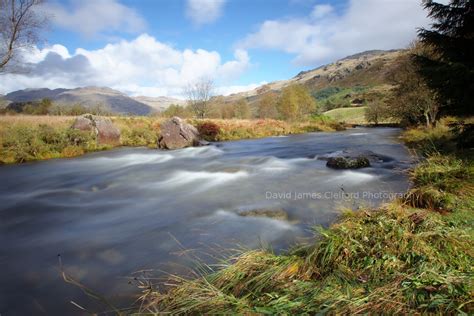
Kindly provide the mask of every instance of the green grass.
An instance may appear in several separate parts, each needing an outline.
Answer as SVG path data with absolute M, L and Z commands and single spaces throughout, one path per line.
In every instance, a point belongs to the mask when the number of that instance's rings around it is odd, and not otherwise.
M 223 263 L 224 268 L 195 279 L 186 279 L 175 276 L 169 280 L 169 290 L 161 292 L 152 287 L 146 288 L 141 299 L 143 304 L 137 313 L 208 314 L 430 314 L 470 314 L 474 312 L 473 288 L 474 238 L 474 166 L 471 158 L 459 158 L 454 154 L 423 153 L 430 157 L 421 163 L 411 172 L 413 187 L 404 198 L 378 208 L 344 212 L 339 221 L 327 229 L 315 228 L 317 241 L 308 245 L 303 245 L 282 255 L 263 250 L 253 250 L 236 256 Z M 418 140 L 422 142 L 435 132 L 426 130 L 423 136 L 417 134 Z
M 336 121 L 343 122 L 350 124 L 366 124 L 368 123 L 365 118 L 365 111 L 366 107 L 347 107 L 345 108 L 339 108 L 324 112 L 324 116 L 325 115 Z

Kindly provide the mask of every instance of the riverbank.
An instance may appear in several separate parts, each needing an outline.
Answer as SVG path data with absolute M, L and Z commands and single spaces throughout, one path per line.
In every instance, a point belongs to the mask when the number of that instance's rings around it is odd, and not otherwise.
M 75 117 L 71 116 L 48 116 L 16 115 L 14 116 L 0 116 L 0 164 L 18 163 L 56 158 L 66 158 L 79 156 L 89 152 L 111 149 L 114 146 L 97 144 L 95 137 L 89 133 L 70 129 Z M 217 128 L 217 133 L 213 135 L 211 140 L 222 141 L 265 137 L 321 131 L 334 131 L 344 129 L 344 125 L 331 120 L 323 119 L 318 119 L 302 122 L 290 122 L 275 120 L 224 120 L 220 119 L 200 120 L 186 120 L 197 128 L 205 122 L 212 122 Z M 164 118 L 144 117 L 111 117 L 112 121 L 121 130 L 121 138 L 119 146 L 156 148 L 161 123 L 165 120 Z
M 443 133 L 441 125 L 435 129 L 419 129 L 406 131 L 402 137 L 409 145 L 428 158 L 420 163 L 411 173 L 412 189 L 401 199 L 378 208 L 344 212 L 339 221 L 328 229 L 315 228 L 318 240 L 313 244 L 300 247 L 282 255 L 276 255 L 269 251 L 257 250 L 241 254 L 222 264 L 220 270 L 192 280 L 174 277 L 169 281 L 168 291 L 160 292 L 153 287 L 144 289 L 141 312 L 162 313 L 231 314 L 305 314 L 328 313 L 339 314 L 372 313 L 396 314 L 440 313 L 444 314 L 469 313 L 474 311 L 472 275 L 474 229 L 474 167 L 471 151 L 458 151 L 456 145 L 464 140 L 449 129 Z M 441 153 L 433 146 L 445 144 Z

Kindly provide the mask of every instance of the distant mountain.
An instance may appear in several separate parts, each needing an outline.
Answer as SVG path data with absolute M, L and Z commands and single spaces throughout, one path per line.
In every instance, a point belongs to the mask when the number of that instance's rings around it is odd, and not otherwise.
M 136 97 L 131 97 L 135 100 L 151 107 L 160 112 L 166 110 L 169 106 L 173 104 L 176 105 L 182 105 L 180 106 L 186 105 L 186 101 L 180 99 L 163 96 L 157 97 L 138 96 Z
M 28 89 L 12 92 L 4 96 L 5 99 L 12 102 L 22 102 L 35 101 L 47 98 L 51 99 L 55 104 L 70 105 L 79 104 L 87 108 L 100 105 L 112 112 L 122 114 L 146 115 L 153 112 L 153 108 L 146 104 L 135 100 L 119 91 L 104 87 L 83 87 L 85 88 L 67 89 L 55 89 L 53 90 L 45 88 L 41 89 Z

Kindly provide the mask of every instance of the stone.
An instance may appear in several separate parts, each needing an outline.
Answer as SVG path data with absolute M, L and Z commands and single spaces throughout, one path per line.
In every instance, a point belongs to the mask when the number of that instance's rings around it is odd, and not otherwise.
M 120 144 L 120 131 L 113 123 L 110 118 L 103 117 L 90 114 L 85 114 L 76 118 L 76 119 L 71 128 L 80 130 L 85 131 L 91 131 L 96 135 L 98 144 L 103 144 L 116 145 Z
M 174 117 L 161 124 L 161 134 L 158 140 L 158 147 L 162 149 L 169 149 L 169 150 L 182 148 L 187 147 L 204 145 L 203 144 L 200 139 L 198 130 L 193 126 L 184 122 L 185 121 L 178 117 Z
M 332 157 L 327 160 L 326 166 L 330 168 L 337 169 L 355 169 L 359 168 L 370 167 L 370 163 L 368 158 L 366 157 Z
M 342 157 L 349 158 L 353 158 L 364 157 L 368 159 L 370 163 L 378 163 L 389 162 L 393 160 L 393 158 L 375 153 L 369 150 L 346 149 L 337 151 L 327 154 L 318 156 L 317 159 L 319 160 L 323 160 L 327 161 L 331 158 Z

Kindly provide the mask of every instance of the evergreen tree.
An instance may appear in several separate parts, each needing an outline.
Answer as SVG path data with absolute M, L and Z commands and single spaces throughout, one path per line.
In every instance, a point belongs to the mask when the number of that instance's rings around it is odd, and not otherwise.
M 419 36 L 422 42 L 434 50 L 436 56 L 417 55 L 416 60 L 420 66 L 420 72 L 425 78 L 428 85 L 436 91 L 440 102 L 444 107 L 446 113 L 461 115 L 474 115 L 474 107 L 472 103 L 474 99 L 474 0 L 451 0 L 450 4 L 445 5 L 429 0 L 424 0 L 424 6 L 429 12 L 429 16 L 435 20 L 431 29 L 419 29 Z

